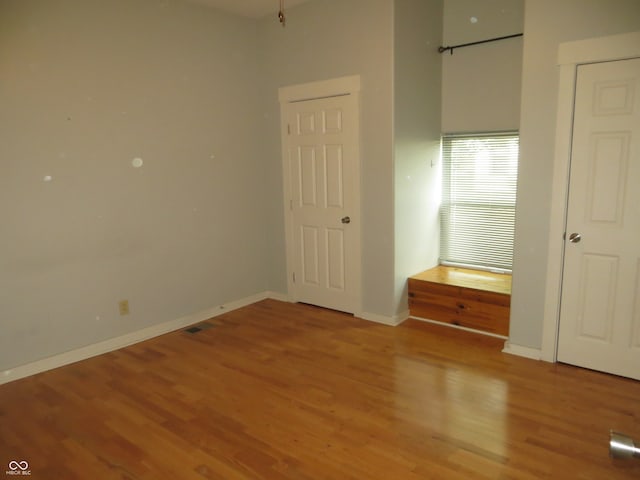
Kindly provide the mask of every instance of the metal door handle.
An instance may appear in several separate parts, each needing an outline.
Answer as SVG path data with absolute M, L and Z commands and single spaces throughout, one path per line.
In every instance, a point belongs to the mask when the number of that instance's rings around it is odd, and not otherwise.
M 341 221 L 344 224 L 348 224 L 352 221 L 351 220 L 349 216 L 346 216 L 342 218 Z
M 569 237 L 569 241 L 572 243 L 579 243 L 581 240 L 581 235 L 578 233 L 571 233 Z

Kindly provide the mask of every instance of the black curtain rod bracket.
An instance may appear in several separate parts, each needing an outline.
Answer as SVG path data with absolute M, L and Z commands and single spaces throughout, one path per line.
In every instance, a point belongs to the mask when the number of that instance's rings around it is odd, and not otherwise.
M 448 50 L 449 50 L 452 56 L 454 49 L 492 42 L 518 37 L 522 37 L 524 33 L 515 34 L 499 37 L 473 42 L 451 46 L 441 46 L 437 49 L 439 53 L 443 53 Z

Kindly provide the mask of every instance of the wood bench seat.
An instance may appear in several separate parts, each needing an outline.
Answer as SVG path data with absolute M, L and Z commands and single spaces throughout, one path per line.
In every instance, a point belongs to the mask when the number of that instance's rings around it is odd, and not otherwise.
M 511 275 L 453 267 L 439 266 L 409 277 L 409 307 L 411 316 L 456 325 L 502 336 L 508 336 L 511 289 Z

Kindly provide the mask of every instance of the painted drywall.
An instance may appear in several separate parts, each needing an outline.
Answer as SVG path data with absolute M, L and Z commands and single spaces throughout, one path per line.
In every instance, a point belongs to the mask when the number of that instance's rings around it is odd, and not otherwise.
M 546 283 L 550 206 L 554 152 L 558 75 L 556 64 L 558 45 L 562 42 L 640 30 L 640 3 L 636 0 L 530 0 L 525 3 L 525 32 L 523 61 L 519 175 L 516 217 L 516 231 L 510 329 L 510 343 L 531 348 L 541 348 Z
M 447 52 L 442 53 L 443 71 L 442 94 L 442 131 L 446 133 L 518 130 L 520 118 L 520 97 L 522 62 L 522 38 L 515 38 L 457 49 L 453 53 Z M 443 22 L 443 45 L 448 46 L 474 42 L 523 32 L 524 0 L 445 0 Z
M 264 164 L 261 154 L 260 110 L 256 82 L 258 75 L 256 22 L 220 13 L 205 7 L 174 1 L 136 0 L 1 0 L 0 5 L 0 214 L 0 370 L 125 334 L 264 291 L 267 284 Z M 129 299 L 130 315 L 119 316 L 118 300 Z M 142 166 L 134 167 L 135 158 L 142 158 Z
M 351 75 L 361 75 L 361 191 L 362 219 L 353 219 L 361 224 L 362 236 L 363 297 L 362 311 L 384 316 L 394 315 L 393 296 L 394 289 L 393 158 L 392 131 L 392 58 L 393 0 L 325 0 L 310 2 L 288 10 L 286 28 L 282 28 L 275 17 L 268 16 L 260 21 L 260 39 L 263 51 L 261 84 L 260 91 L 264 99 L 263 129 L 267 139 L 260 156 L 267 172 L 264 179 L 269 191 L 278 193 L 269 198 L 266 205 L 268 218 L 272 219 L 268 226 L 269 255 L 271 274 L 269 290 L 287 292 L 282 187 L 282 165 L 280 141 L 278 91 L 279 87 Z
M 407 277 L 436 265 L 438 260 L 439 242 L 440 169 L 440 126 L 442 59 L 437 50 L 442 34 L 442 0 L 394 0 L 394 177 L 395 199 L 395 294 L 396 314 L 400 316 L 407 311 Z

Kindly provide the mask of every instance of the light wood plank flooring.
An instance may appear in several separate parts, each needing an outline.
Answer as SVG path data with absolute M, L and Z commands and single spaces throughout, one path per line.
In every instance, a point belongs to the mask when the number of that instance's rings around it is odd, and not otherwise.
M 268 300 L 212 319 L 213 328 L 194 334 L 175 332 L 125 349 L 5 385 L 0 386 L 0 476 L 11 460 L 30 462 L 31 478 L 52 480 L 95 479 L 267 479 L 271 480 L 354 479 L 617 479 L 640 478 L 640 461 L 614 462 L 608 458 L 608 430 L 614 428 L 640 439 L 640 383 L 568 366 L 532 361 L 500 353 L 503 341 L 411 320 L 396 328 L 369 323 L 338 312 Z

